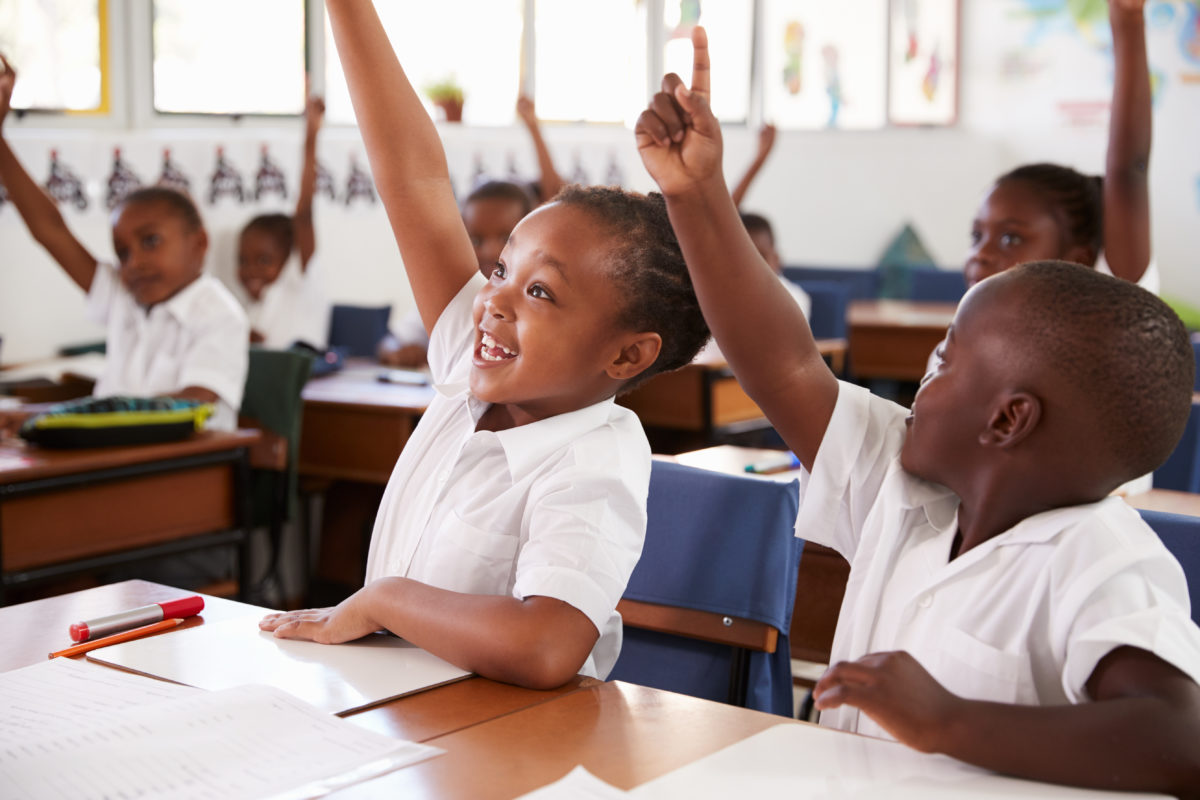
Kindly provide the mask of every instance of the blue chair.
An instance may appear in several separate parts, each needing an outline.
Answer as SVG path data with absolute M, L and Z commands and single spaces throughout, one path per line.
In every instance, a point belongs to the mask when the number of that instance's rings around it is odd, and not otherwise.
M 391 309 L 390 305 L 379 307 L 368 307 L 348 305 L 334 305 L 331 312 L 329 339 L 329 349 L 342 348 L 348 356 L 375 357 L 378 344 L 386 336 Z
M 1187 582 L 1189 595 L 1192 603 L 1191 616 L 1194 622 L 1200 625 L 1200 517 L 1156 511 L 1140 510 L 1141 516 L 1159 536 L 1168 549 L 1180 563 L 1183 568 Z
M 961 270 L 945 270 L 929 268 L 913 269 L 909 274 L 909 299 L 915 301 L 959 302 L 966 291 L 965 278 Z
M 1168 459 L 1153 473 L 1153 484 L 1155 488 L 1192 492 L 1200 492 L 1200 404 L 1193 403 L 1183 435 Z
M 812 302 L 812 306 L 809 324 L 814 337 L 820 339 L 843 339 L 847 337 L 847 329 L 846 316 L 852 290 L 851 286 L 844 282 L 820 280 L 804 280 L 796 282 L 809 296 Z
M 1192 334 L 1192 344 L 1196 366 L 1196 371 L 1193 390 L 1195 392 L 1200 392 L 1200 334 Z
M 782 275 L 789 280 L 801 284 L 807 281 L 836 281 L 850 287 L 850 300 L 878 298 L 880 289 L 880 273 L 874 268 L 847 268 L 796 266 L 784 266 Z
M 648 527 L 643 553 L 618 608 L 624 619 L 624 644 L 610 678 L 790 716 L 793 708 L 788 634 L 795 597 L 798 566 L 804 542 L 793 535 L 798 506 L 798 485 L 698 469 L 669 462 L 654 461 L 648 500 Z

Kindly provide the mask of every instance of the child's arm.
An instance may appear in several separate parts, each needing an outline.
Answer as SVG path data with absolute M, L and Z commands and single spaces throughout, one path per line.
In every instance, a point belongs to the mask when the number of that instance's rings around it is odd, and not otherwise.
M 1152 135 L 1152 102 L 1145 36 L 1144 10 L 1145 0 L 1112 0 L 1109 4 L 1113 38 L 1115 69 L 1105 176 L 1103 184 L 1104 228 L 1104 254 L 1114 276 L 1135 282 L 1140 280 L 1150 262 L 1150 222 L 1148 172 Z
M 758 149 L 754 160 L 747 169 L 745 173 L 732 192 L 734 205 L 740 207 L 743 199 L 749 187 L 761 169 L 773 148 L 776 136 L 776 129 L 774 125 L 767 124 L 760 130 Z
M 940 752 L 987 769 L 1026 778 L 1092 788 L 1169 792 L 1179 797 L 1200 797 L 1200 687 L 1183 673 L 1146 650 L 1122 646 L 1102 658 L 1086 684 L 1092 702 L 1057 706 L 1033 706 L 966 700 L 946 690 L 906 652 L 877 653 L 831 667 L 813 689 L 818 710 L 848 705 L 861 709 L 900 741 L 924 752 Z
M 281 637 L 329 643 L 350 641 L 381 629 L 399 632 L 405 639 L 458 666 L 488 678 L 537 689 L 560 687 L 576 674 L 600 636 L 596 628 L 584 613 L 557 599 L 535 596 L 520 600 L 510 596 L 466 594 L 437 588 L 405 578 L 387 577 L 372 582 L 336 607 L 269 615 L 260 622 L 260 627 Z
M 555 167 L 550 153 L 541 133 L 533 100 L 522 94 L 517 100 L 517 111 L 529 132 L 534 145 L 540 170 L 539 187 L 539 203 L 545 203 L 554 197 L 565 184 Z
M 302 163 L 297 204 L 293 219 L 296 246 L 298 250 L 302 272 L 306 268 L 316 248 L 313 216 L 313 198 L 315 190 L 317 168 L 316 161 L 316 147 L 317 135 L 321 126 L 325 109 L 323 99 L 309 95 L 307 79 L 306 82 L 305 134 Z
M 740 219 L 721 172 L 722 145 L 719 124 L 709 108 L 709 61 L 705 31 L 699 26 L 692 33 L 695 52 L 691 91 L 673 74 L 664 78 L 663 89 L 639 118 L 635 130 L 638 148 L 646 167 L 661 188 L 706 320 L 738 379 L 807 469 L 811 468 L 838 396 L 838 384 L 820 355 L 800 308 L 758 253 Z
M 8 115 L 16 77 L 15 71 L 4 56 L 0 55 L 0 144 L 0 180 L 35 240 L 44 247 L 63 268 L 71 279 L 85 291 L 90 289 L 98 262 L 70 232 L 56 204 L 36 183 L 21 165 L 2 133 L 2 126 Z
M 455 201 L 445 155 L 436 129 L 403 71 L 370 0 L 328 0 L 326 8 L 377 187 L 393 230 L 424 325 L 430 331 L 446 305 L 478 270 L 477 260 Z

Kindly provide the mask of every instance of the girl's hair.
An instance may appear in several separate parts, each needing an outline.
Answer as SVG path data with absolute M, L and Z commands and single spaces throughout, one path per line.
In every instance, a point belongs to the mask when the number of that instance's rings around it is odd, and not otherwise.
M 1099 255 L 1103 245 L 1103 177 L 1085 175 L 1071 168 L 1049 163 L 1037 163 L 1021 166 L 1001 176 L 996 183 L 1011 180 L 1024 181 L 1038 191 L 1054 209 L 1059 224 L 1070 243 L 1090 247 L 1093 253 Z
M 259 230 L 274 238 L 285 254 L 291 254 L 294 242 L 294 224 L 291 216 L 279 213 L 274 213 L 256 216 L 243 227 L 243 234 L 252 230 Z
M 463 202 L 463 207 L 472 202 L 487 199 L 498 199 L 511 201 L 521 206 L 523 216 L 531 211 L 535 204 L 530 192 L 518 184 L 508 181 L 487 181 L 473 190 Z
M 768 237 L 773 245 L 774 239 L 773 229 L 769 221 L 763 216 L 759 214 L 750 212 L 741 212 L 740 215 L 741 220 L 748 233 L 753 234 L 757 232 L 764 232 Z
M 649 368 L 625 384 L 620 391 L 626 392 L 657 374 L 676 369 L 690 363 L 709 338 L 709 331 L 701 312 L 687 267 L 667 214 L 665 201 L 660 193 L 645 195 L 623 190 L 618 187 L 567 185 L 551 201 L 582 209 L 613 233 L 614 246 L 609 259 L 613 275 L 625 300 L 619 315 L 620 324 L 632 331 L 658 333 L 662 339 L 662 347 L 656 360 Z
M 160 186 L 152 186 L 135 190 L 125 197 L 114 211 L 116 214 L 120 209 L 134 205 L 159 205 L 164 207 L 167 212 L 182 219 L 189 229 L 194 230 L 202 228 L 203 224 L 198 209 L 188 195 L 174 189 Z

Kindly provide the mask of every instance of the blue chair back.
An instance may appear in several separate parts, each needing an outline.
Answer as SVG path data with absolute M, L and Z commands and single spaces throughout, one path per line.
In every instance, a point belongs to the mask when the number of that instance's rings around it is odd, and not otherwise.
M 851 286 L 844 282 L 820 280 L 804 280 L 796 283 L 809 295 L 812 302 L 809 324 L 814 337 L 820 339 L 847 338 L 847 325 L 846 320 L 847 308 L 851 298 Z
M 333 305 L 331 313 L 329 340 L 330 349 L 341 348 L 350 356 L 374 357 L 379 343 L 386 336 L 391 309 L 390 305 L 379 307 L 368 307 L 348 305 Z
M 1200 517 L 1156 511 L 1140 510 L 1141 516 L 1159 536 L 1167 548 L 1180 563 L 1183 568 L 1187 582 L 1189 597 L 1191 601 L 1191 616 L 1194 622 L 1200 625 Z
M 834 281 L 845 284 L 850 288 L 850 299 L 878 299 L 880 288 L 880 273 L 874 268 L 848 268 L 797 266 L 784 266 L 782 275 L 789 280 L 801 284 L 807 281 Z
M 909 299 L 915 301 L 959 302 L 966 291 L 965 278 L 961 270 L 944 270 L 931 268 L 913 269 L 909 274 Z
M 626 626 L 621 655 L 609 677 L 722 702 L 732 700 L 751 708 L 791 716 L 793 708 L 788 634 L 795 597 L 797 574 L 803 541 L 793 535 L 798 506 L 798 482 L 786 483 L 703 470 L 668 462 L 653 462 L 648 503 L 648 527 L 643 553 L 624 595 L 625 599 L 759 622 L 778 630 L 776 652 L 741 651 L 728 645 Z M 743 696 L 730 698 L 731 672 L 739 658 L 747 662 Z
M 1192 492 L 1200 492 L 1200 404 L 1193 402 L 1184 434 L 1168 458 L 1153 474 L 1153 484 L 1155 488 Z
M 1194 333 L 1191 340 L 1192 344 L 1196 366 L 1193 391 L 1200 392 L 1200 335 Z

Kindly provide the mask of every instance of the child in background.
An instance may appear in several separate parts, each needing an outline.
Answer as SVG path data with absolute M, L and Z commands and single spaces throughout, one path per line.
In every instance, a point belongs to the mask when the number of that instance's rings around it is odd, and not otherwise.
M 459 666 L 493 679 L 541 688 L 558 686 L 577 674 L 606 676 L 620 651 L 621 621 L 615 609 L 642 548 L 651 454 L 637 416 L 614 402 L 615 394 L 656 373 L 687 365 L 708 335 L 661 199 L 610 188 L 570 189 L 517 224 L 488 278 L 484 277 L 457 208 L 438 134 L 401 68 L 369 0 L 329 0 L 326 6 L 371 164 L 423 319 L 431 333 L 430 364 L 438 391 L 391 474 L 373 533 L 365 587 L 335 608 L 269 615 L 259 625 L 281 637 L 341 643 L 384 628 Z
M 834 641 L 832 665 L 813 690 L 823 725 L 896 739 L 922 751 L 943 753 L 988 769 L 1032 779 L 1099 788 L 1169 792 L 1196 798 L 1200 778 L 1200 630 L 1191 620 L 1184 572 L 1133 508 L 1108 494 L 1118 484 L 1163 462 L 1182 433 L 1189 414 L 1194 363 L 1185 327 L 1163 302 L 1132 284 L 1060 260 L 1022 265 L 973 287 L 960 303 L 937 370 L 924 379 L 911 411 L 834 378 L 819 355 L 808 328 L 744 231 L 721 174 L 722 134 L 709 106 L 709 61 L 704 30 L 696 30 L 692 88 L 670 74 L 635 129 L 642 160 L 662 190 L 705 313 L 739 380 L 806 468 L 797 533 L 838 550 L 852 563 Z
M 214 403 L 217 409 L 208 422 L 210 428 L 233 430 L 241 401 L 248 363 L 246 318 L 233 295 L 216 279 L 202 273 L 208 239 L 196 207 L 188 197 L 168 188 L 144 188 L 131 193 L 112 212 L 113 243 L 118 265 L 100 262 L 71 234 L 58 208 L 25 171 L 0 131 L 0 179 L 32 235 L 88 295 L 88 315 L 106 327 L 106 365 L 94 389 L 94 395 L 168 396 Z M 0 55 L 0 127 L 8 115 L 16 75 L 11 65 Z
M 1024 261 L 1059 259 L 1097 268 L 1156 292 L 1158 288 L 1157 270 L 1151 264 L 1148 168 L 1152 137 L 1152 103 L 1145 37 L 1144 0 L 1110 0 L 1109 11 L 1113 39 L 1114 77 L 1105 176 L 1086 176 L 1070 168 L 1053 164 L 1024 165 L 998 178 L 979 209 L 972 224 L 971 247 L 963 272 L 968 286 Z
M 314 263 L 316 242 L 313 218 L 313 201 L 316 179 L 316 140 L 323 119 L 324 105 L 322 98 L 308 96 L 306 91 L 305 132 L 298 199 L 294 215 L 270 214 L 255 217 L 241 231 L 238 244 L 238 279 L 249 297 L 247 312 L 250 323 L 250 341 L 274 349 L 284 349 L 299 341 L 321 350 L 327 345 L 331 306 Z

